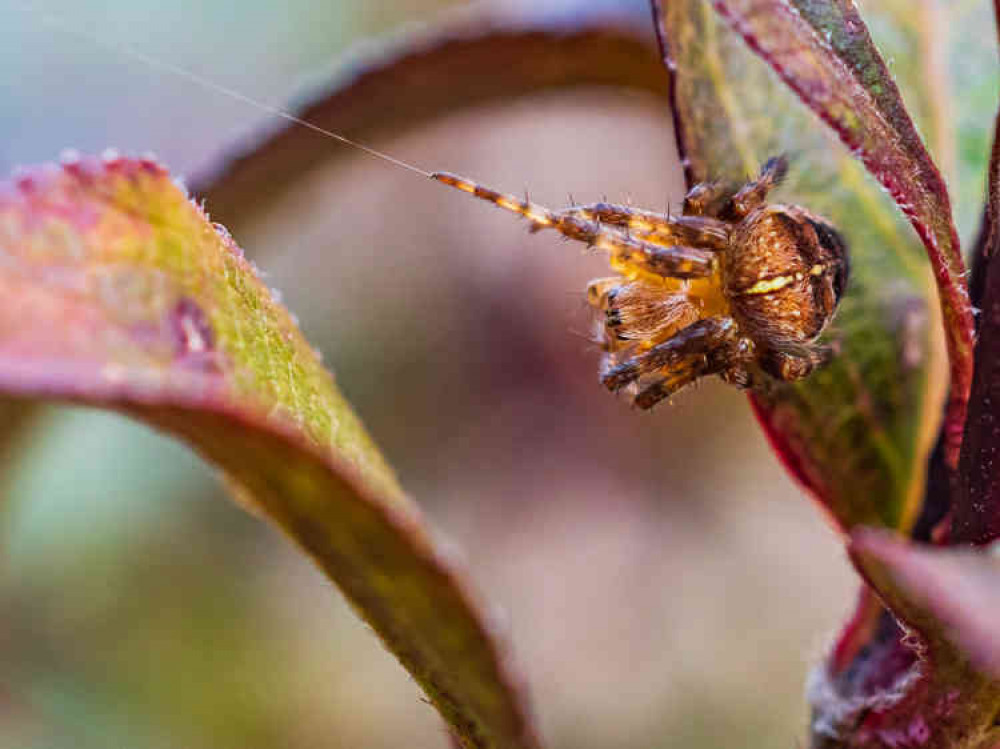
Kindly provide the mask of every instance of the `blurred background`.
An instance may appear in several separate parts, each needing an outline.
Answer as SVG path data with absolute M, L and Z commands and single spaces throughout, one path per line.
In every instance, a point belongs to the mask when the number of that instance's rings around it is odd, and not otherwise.
M 544 732 L 554 748 L 792 747 L 805 736 L 804 678 L 850 606 L 855 583 L 833 532 L 775 462 L 740 393 L 707 381 L 648 415 L 601 390 L 584 293 L 587 280 L 607 273 L 601 260 L 546 234 L 530 236 L 512 216 L 360 155 L 310 175 L 273 209 L 230 228 L 300 320 L 410 492 L 462 550 L 477 581 L 506 616 L 518 658 L 526 670 Z M 444 729 L 413 683 L 319 573 L 278 534 L 229 502 L 214 472 L 178 444 L 112 414 L 48 407 L 20 425 L 0 425 L 0 743 L 2 749 L 314 747 L 446 749 Z M 48 26 L 22 3 L 0 0 L 0 168 L 52 160 L 62 149 L 152 151 L 182 176 L 263 119 L 260 112 Z M 660 209 L 683 194 L 668 114 L 660 101 L 606 91 L 579 90 L 470 111 L 375 144 L 422 167 L 455 171 L 554 206 L 603 198 Z M 379 33 L 430 22 L 450 4 L 441 0 L 361 0 L 228 3 L 68 0 L 35 4 L 67 25 L 126 43 L 258 99 L 277 102 L 356 43 Z M 317 138 L 317 149 L 340 148 Z

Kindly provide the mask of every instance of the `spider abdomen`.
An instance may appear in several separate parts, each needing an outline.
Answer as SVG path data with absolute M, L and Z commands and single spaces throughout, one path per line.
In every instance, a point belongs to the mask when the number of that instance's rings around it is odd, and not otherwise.
M 766 205 L 749 214 L 734 230 L 723 264 L 723 283 L 735 317 L 744 333 L 762 347 L 779 349 L 810 343 L 818 337 L 834 314 L 846 277 L 846 254 L 843 243 L 829 223 L 796 205 Z

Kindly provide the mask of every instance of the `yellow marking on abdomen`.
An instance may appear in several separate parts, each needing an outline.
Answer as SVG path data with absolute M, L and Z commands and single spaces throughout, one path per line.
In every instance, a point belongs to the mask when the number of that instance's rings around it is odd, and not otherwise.
M 737 293 L 743 295 L 760 295 L 783 289 L 794 281 L 793 276 L 786 275 L 767 279 L 761 279 L 748 288 Z

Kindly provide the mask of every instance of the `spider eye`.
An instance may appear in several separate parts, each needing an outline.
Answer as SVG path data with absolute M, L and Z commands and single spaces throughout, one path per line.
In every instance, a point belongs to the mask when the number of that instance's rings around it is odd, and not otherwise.
M 841 235 L 828 223 L 809 218 L 809 222 L 815 230 L 819 244 L 827 252 L 827 261 L 834 266 L 833 290 L 838 303 L 846 289 L 850 273 L 850 261 L 848 249 Z

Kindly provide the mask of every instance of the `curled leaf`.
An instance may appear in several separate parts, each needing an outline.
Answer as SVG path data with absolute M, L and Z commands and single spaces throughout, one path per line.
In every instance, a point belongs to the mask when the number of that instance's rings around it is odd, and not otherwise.
M 911 633 L 911 645 L 919 653 L 919 660 L 905 677 L 906 689 L 900 689 L 896 700 L 868 706 L 857 717 L 846 746 L 893 746 L 892 741 L 910 737 L 911 745 L 992 749 L 1000 739 L 1000 727 L 994 723 L 1000 709 L 1000 586 L 1000 561 L 980 552 L 945 550 L 918 546 L 880 530 L 859 529 L 852 534 L 849 552 L 859 571 Z M 918 736 L 913 734 L 914 726 L 919 726 Z
M 673 94 L 680 150 L 687 160 L 688 181 L 744 178 L 773 153 L 790 152 L 799 172 L 778 199 L 802 203 L 832 219 L 847 239 L 853 258 L 852 280 L 830 336 L 842 349 L 830 366 L 799 386 L 780 385 L 753 398 L 764 429 L 791 471 L 815 494 L 841 529 L 873 524 L 910 533 L 923 508 L 927 458 L 938 434 L 938 416 L 947 386 L 943 355 L 934 331 L 934 288 L 918 242 L 856 162 L 855 151 L 898 201 L 929 248 L 948 321 L 952 367 L 951 408 L 945 446 L 950 467 L 954 466 L 971 361 L 971 325 L 945 190 L 853 5 L 839 2 L 707 2 L 670 0 L 658 14 L 674 76 Z M 813 710 L 813 742 L 816 747 L 975 746 L 989 735 L 994 685 L 960 658 L 921 661 L 895 620 L 867 588 L 862 590 L 856 612 L 817 674 L 809 695 Z M 885 33 L 912 28 L 913 5 L 878 1 L 865 6 L 891 43 L 912 42 L 908 33 Z M 929 81 L 910 74 L 922 86 L 909 93 L 928 114 L 936 102 Z M 779 77 L 834 129 L 827 132 L 779 81 Z M 885 604 L 898 604 L 875 580 L 877 570 L 866 571 Z M 909 62 L 904 50 L 896 57 L 901 65 Z
M 964 278 L 965 270 L 948 194 L 943 178 L 928 154 L 905 107 L 895 83 L 853 3 L 816 0 L 712 0 L 717 11 L 746 42 L 817 115 L 832 128 L 847 147 L 856 153 L 892 196 L 912 224 L 925 245 L 938 286 L 950 359 L 951 382 L 945 426 L 946 458 L 951 466 L 956 467 L 972 374 L 973 334 L 972 310 Z
M 211 223 L 156 163 L 111 157 L 30 171 L 0 189 L 0 364 L 0 392 L 10 397 L 71 401 L 118 410 L 178 436 L 219 467 L 240 487 L 239 497 L 278 525 L 333 579 L 427 693 L 465 747 L 537 748 L 538 740 L 505 649 L 472 592 L 397 481 L 286 310 L 279 305 L 224 229 Z
M 674 74 L 673 97 L 677 131 L 689 182 L 717 179 L 741 180 L 755 173 L 769 156 L 787 151 L 793 157 L 790 177 L 776 199 L 799 203 L 830 218 L 846 238 L 852 257 L 851 280 L 829 337 L 841 347 L 832 364 L 798 385 L 779 384 L 754 398 L 754 406 L 769 437 L 795 476 L 819 499 L 838 527 L 845 529 L 862 524 L 908 529 L 917 518 L 922 498 L 925 461 L 936 435 L 937 414 L 944 397 L 943 358 L 932 322 L 933 286 L 917 240 L 850 152 L 822 127 L 796 98 L 702 0 L 670 0 L 658 14 Z

